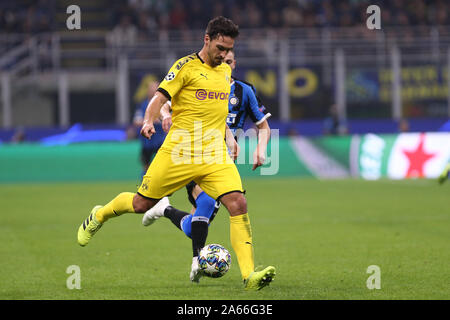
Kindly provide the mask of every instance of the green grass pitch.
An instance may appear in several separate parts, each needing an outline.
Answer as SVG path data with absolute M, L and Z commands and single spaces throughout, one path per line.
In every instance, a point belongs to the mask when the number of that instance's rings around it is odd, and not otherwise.
M 76 241 L 77 229 L 95 204 L 104 204 L 121 191 L 136 191 L 136 182 L 19 184 L 0 185 L 0 299 L 230 299 L 262 299 L 266 300 L 299 299 L 450 299 L 450 183 L 439 186 L 432 180 L 382 181 L 341 180 L 325 181 L 289 178 L 265 178 L 244 180 L 253 231 L 256 265 L 273 265 L 277 267 L 277 277 L 270 286 L 258 292 L 243 291 L 238 265 L 230 244 L 228 214 L 223 206 L 210 227 L 207 243 L 221 243 L 232 253 L 232 265 L 228 274 L 219 279 L 202 279 L 199 285 L 190 283 L 191 243 L 168 219 L 161 219 L 148 228 L 141 225 L 141 215 L 129 214 L 109 220 L 86 247 L 80 247 Z M 71 275 L 65 272 L 70 265 L 80 266 L 81 289 L 67 289 L 66 282 Z M 366 269 L 373 264 L 380 267 L 381 289 L 367 289 L 366 282 L 370 275 Z M 183 188 L 171 197 L 172 204 L 186 210 L 191 209 Z

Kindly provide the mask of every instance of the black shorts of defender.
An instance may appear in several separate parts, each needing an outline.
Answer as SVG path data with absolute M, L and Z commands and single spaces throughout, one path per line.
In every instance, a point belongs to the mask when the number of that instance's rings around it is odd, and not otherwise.
M 142 163 L 148 165 L 150 164 L 157 152 L 159 148 L 142 148 L 141 151 L 140 158 Z
M 190 181 L 186 186 L 188 198 L 192 205 L 196 208 L 197 208 L 195 199 L 194 198 L 192 194 L 194 188 L 197 184 L 196 185 L 195 181 Z

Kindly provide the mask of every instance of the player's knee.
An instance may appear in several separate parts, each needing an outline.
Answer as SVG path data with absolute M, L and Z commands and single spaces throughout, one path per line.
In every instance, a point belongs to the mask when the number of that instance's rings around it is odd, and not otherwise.
M 222 198 L 222 201 L 228 210 L 231 216 L 232 215 L 233 216 L 247 213 L 247 203 L 246 199 L 243 194 L 238 192 L 233 192 L 235 193 L 230 194 L 225 197 Z
M 243 214 L 247 213 L 247 203 L 246 199 L 243 194 L 239 194 L 236 201 L 236 214 Z
M 144 213 L 154 206 L 154 203 L 155 205 L 157 201 L 143 197 L 138 194 L 136 194 L 133 199 L 133 206 L 135 213 Z
M 215 207 L 216 201 L 216 200 L 207 195 L 207 194 L 203 192 L 199 194 L 196 200 L 196 204 L 197 208 L 202 208 L 207 212 L 213 212 Z

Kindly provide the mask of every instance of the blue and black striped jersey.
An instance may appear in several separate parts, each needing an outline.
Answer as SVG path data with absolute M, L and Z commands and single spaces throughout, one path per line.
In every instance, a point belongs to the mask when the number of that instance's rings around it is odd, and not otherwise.
M 166 134 L 163 130 L 160 122 L 154 122 L 155 133 L 150 140 L 140 135 L 140 128 L 137 129 L 137 135 L 142 144 L 142 148 L 147 149 L 159 149 L 163 142 L 165 138 Z M 145 112 L 150 100 L 148 98 L 141 102 L 136 108 L 133 120 L 143 120 L 144 118 Z
M 267 111 L 265 107 L 256 95 L 254 87 L 246 82 L 239 80 L 233 78 L 233 83 L 231 84 L 231 88 L 228 107 L 229 107 L 229 113 L 227 119 L 227 124 L 235 136 L 236 134 L 236 129 L 243 129 L 247 117 L 249 117 L 254 123 L 258 125 L 271 116 Z

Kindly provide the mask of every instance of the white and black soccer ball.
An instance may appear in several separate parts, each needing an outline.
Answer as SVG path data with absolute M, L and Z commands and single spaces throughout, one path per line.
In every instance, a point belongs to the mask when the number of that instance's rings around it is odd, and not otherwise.
M 231 256 L 228 251 L 222 245 L 216 244 L 210 244 L 201 249 L 199 254 L 198 259 L 199 266 L 203 272 L 205 276 L 216 278 L 221 277 L 226 274 L 229 269 L 231 265 Z

